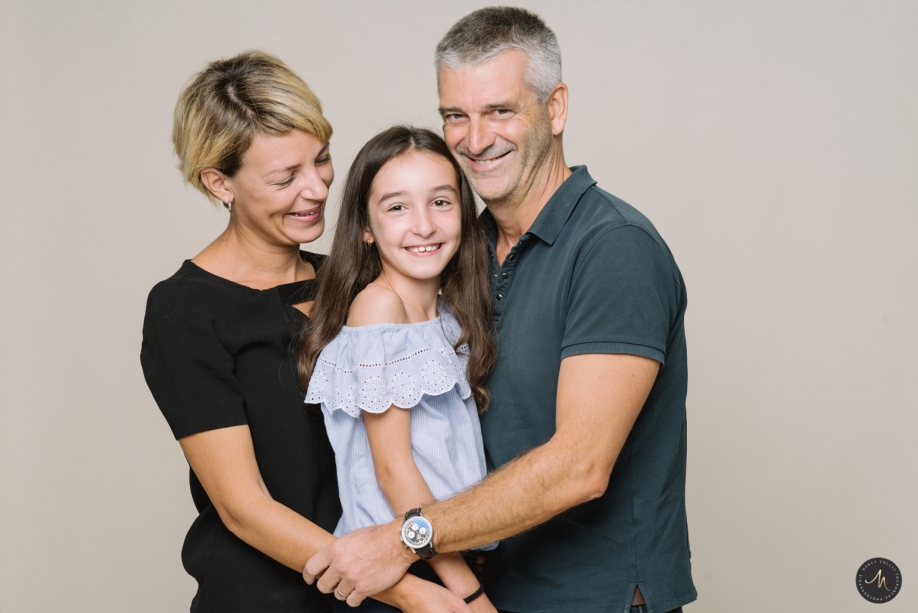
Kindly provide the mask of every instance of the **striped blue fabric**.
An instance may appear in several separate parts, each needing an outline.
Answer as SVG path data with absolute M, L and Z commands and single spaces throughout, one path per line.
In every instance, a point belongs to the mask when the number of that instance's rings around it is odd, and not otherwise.
M 307 391 L 306 402 L 321 405 L 327 431 L 336 455 L 337 476 L 343 513 L 335 532 L 338 537 L 358 528 L 393 521 L 394 515 L 376 481 L 371 453 L 362 415 L 363 411 L 378 413 L 388 410 L 410 410 L 412 451 L 415 462 L 437 501 L 447 498 L 477 483 L 486 473 L 481 433 L 476 405 L 466 378 L 467 346 L 460 346 L 458 353 L 453 346 L 462 331 L 451 311 L 444 306 L 438 319 L 412 324 L 377 324 L 353 328 L 345 326 L 338 335 L 321 353 Z

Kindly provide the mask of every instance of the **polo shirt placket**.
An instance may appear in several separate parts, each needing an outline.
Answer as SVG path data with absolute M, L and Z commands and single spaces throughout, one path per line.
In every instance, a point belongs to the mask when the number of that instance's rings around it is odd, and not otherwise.
M 489 263 L 491 276 L 492 298 L 492 314 L 495 325 L 499 327 L 500 316 L 509 298 L 515 271 L 522 253 L 529 239 L 529 233 L 522 236 L 518 242 L 514 245 L 502 264 L 498 264 L 493 243 L 489 243 L 490 254 Z

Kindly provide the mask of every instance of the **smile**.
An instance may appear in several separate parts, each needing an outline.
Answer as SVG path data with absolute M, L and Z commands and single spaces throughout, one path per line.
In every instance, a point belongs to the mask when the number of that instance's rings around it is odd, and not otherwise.
M 288 215 L 297 219 L 301 219 L 308 220 L 313 218 L 317 216 L 321 211 L 321 206 L 316 208 L 308 211 L 300 211 L 288 213 Z
M 466 156 L 473 165 L 481 169 L 485 169 L 499 161 L 505 158 L 510 152 L 508 151 L 496 157 L 487 159 L 479 159 L 468 156 Z
M 413 253 L 424 253 L 429 252 L 436 251 L 440 249 L 442 245 L 442 244 L 427 245 L 411 247 L 405 247 L 405 251 L 406 250 Z

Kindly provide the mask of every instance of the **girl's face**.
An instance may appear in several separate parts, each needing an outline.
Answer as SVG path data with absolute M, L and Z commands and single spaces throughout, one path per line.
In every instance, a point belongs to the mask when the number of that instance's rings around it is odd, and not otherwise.
M 368 199 L 369 228 L 365 231 L 364 240 L 372 240 L 378 249 L 385 274 L 398 276 L 408 280 L 426 280 L 437 279 L 458 249 L 461 235 L 461 207 L 457 175 L 450 162 L 435 154 L 413 150 L 400 155 L 385 163 L 373 180 Z

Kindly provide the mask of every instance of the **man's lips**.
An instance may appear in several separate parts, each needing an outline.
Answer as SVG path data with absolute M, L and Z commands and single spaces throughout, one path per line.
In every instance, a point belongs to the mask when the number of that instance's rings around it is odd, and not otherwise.
M 467 154 L 463 154 L 474 169 L 479 170 L 488 170 L 506 157 L 511 151 L 507 151 L 496 156 L 485 158 L 477 158 Z

